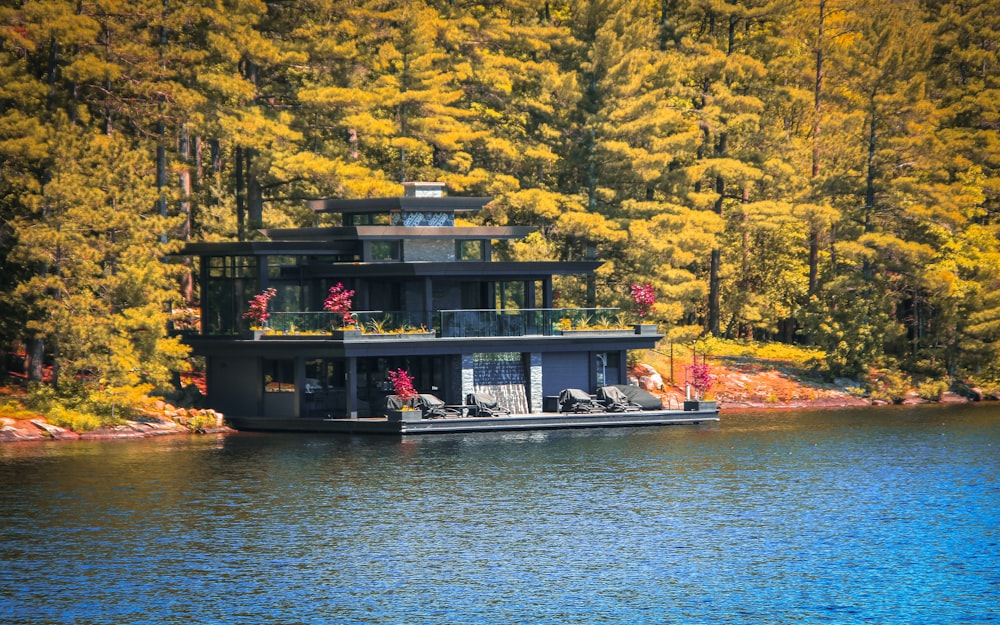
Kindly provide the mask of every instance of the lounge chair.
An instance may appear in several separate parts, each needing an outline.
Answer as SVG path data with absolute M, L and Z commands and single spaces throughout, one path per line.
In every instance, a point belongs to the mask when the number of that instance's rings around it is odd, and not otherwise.
M 592 397 L 584 390 L 572 388 L 567 388 L 562 391 L 559 396 L 559 400 L 560 412 L 592 413 L 603 412 L 607 411 L 606 407 Z
M 628 385 L 613 385 L 613 387 L 620 390 L 628 399 L 631 402 L 638 405 L 643 410 L 664 410 L 663 400 L 659 397 L 640 387 Z
M 485 392 L 476 392 L 467 394 L 466 404 L 470 406 L 470 416 L 485 417 L 490 417 L 507 416 L 511 414 L 510 410 L 501 406 L 493 395 Z
M 414 400 L 404 400 L 397 395 L 387 395 L 384 401 L 383 412 L 385 415 L 389 411 L 400 411 L 406 409 L 410 409 L 414 407 Z
M 620 389 L 614 386 L 605 386 L 598 388 L 596 395 L 597 401 L 601 402 L 609 412 L 633 412 L 642 410 L 640 405 L 631 401 L 625 393 Z
M 462 416 L 462 410 L 446 405 L 444 401 L 432 394 L 420 394 L 414 401 L 414 406 L 418 409 L 422 411 L 422 418 L 426 419 L 455 418 Z

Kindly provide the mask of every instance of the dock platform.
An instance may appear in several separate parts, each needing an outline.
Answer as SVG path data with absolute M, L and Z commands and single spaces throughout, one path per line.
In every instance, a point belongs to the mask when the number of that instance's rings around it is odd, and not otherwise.
M 718 410 L 653 410 L 651 411 L 587 413 L 541 413 L 518 415 L 483 417 L 455 417 L 431 419 L 391 420 L 385 417 L 346 419 L 272 418 L 256 417 L 227 417 L 228 424 L 236 430 L 397 435 L 525 430 L 690 425 L 719 422 Z

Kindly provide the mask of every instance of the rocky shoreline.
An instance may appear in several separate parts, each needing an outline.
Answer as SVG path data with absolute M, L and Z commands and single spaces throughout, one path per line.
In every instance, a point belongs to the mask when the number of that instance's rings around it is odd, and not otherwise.
M 43 416 L 27 419 L 0 418 L 0 442 L 62 441 L 81 440 L 132 439 L 157 436 L 214 433 L 226 433 L 235 431 L 225 425 L 222 414 L 210 409 L 186 409 L 159 402 L 157 413 L 144 416 L 138 420 L 125 420 L 120 425 L 106 426 L 85 432 L 77 432 L 49 423 Z
M 713 366 L 717 381 L 713 396 L 723 413 L 728 410 L 828 409 L 869 407 L 880 403 L 860 396 L 845 384 L 821 384 L 804 381 L 777 369 L 771 369 Z M 125 421 L 121 424 L 78 433 L 49 423 L 40 415 L 25 419 L 0 418 L 0 443 L 7 442 L 130 439 L 169 435 L 184 435 L 210 433 L 230 433 L 236 431 L 225 425 L 223 414 L 210 409 L 185 409 L 160 401 L 140 419 Z M 685 399 L 685 389 L 664 383 L 658 376 L 653 382 L 667 406 L 680 406 Z M 955 393 L 945 393 L 937 403 L 963 403 L 971 400 Z M 930 403 L 912 392 L 903 403 L 908 405 Z

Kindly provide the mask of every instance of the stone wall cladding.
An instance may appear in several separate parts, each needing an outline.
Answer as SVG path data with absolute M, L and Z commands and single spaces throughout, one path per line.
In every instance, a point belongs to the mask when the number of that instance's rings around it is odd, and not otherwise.
M 543 386 L 542 363 L 542 353 L 530 353 L 529 356 L 529 397 L 530 411 L 533 413 L 539 413 L 543 411 Z
M 403 240 L 403 258 L 405 262 L 418 261 L 436 261 L 440 262 L 449 261 L 455 261 L 455 244 L 453 240 L 445 240 L 436 239 L 432 240 Z
M 472 354 L 463 354 L 461 361 L 462 372 L 461 373 L 461 382 L 462 386 L 461 393 L 461 399 L 464 402 L 467 395 L 474 392 L 475 388 L 474 383 L 474 358 Z

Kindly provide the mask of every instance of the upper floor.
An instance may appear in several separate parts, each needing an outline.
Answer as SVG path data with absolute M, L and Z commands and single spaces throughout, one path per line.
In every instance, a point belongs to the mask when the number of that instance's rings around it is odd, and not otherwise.
M 423 329 L 444 337 L 553 335 L 583 327 L 632 330 L 627 318 L 616 309 L 575 309 L 554 308 L 553 276 L 591 274 L 602 264 L 596 261 L 562 262 L 549 261 L 515 262 L 494 260 L 493 243 L 499 240 L 524 238 L 533 228 L 455 225 L 457 214 L 481 209 L 491 198 L 447 198 L 440 183 L 406 183 L 403 197 L 353 200 L 327 199 L 310 203 L 318 214 L 338 214 L 340 226 L 261 230 L 262 240 L 251 241 L 189 244 L 183 253 L 198 258 L 201 293 L 201 332 L 209 336 L 235 335 L 250 328 L 244 316 L 253 297 L 266 289 L 275 289 L 270 303 L 268 325 L 272 333 L 305 334 L 326 332 L 340 324 L 342 316 L 324 311 L 324 301 L 335 284 L 354 292 L 351 303 L 357 327 L 366 332 Z

